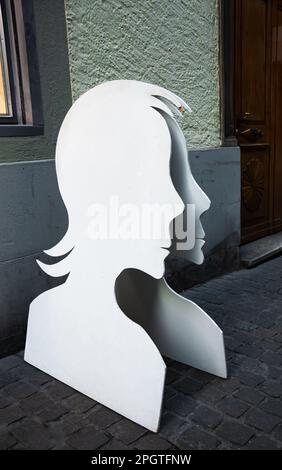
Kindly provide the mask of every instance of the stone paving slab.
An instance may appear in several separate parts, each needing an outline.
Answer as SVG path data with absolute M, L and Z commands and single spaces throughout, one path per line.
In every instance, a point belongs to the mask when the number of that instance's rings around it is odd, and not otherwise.
M 282 449 L 282 261 L 282 257 L 267 262 L 251 270 L 241 270 L 210 281 L 183 293 L 188 298 L 196 302 L 213 317 L 224 331 L 225 337 L 229 376 L 227 381 L 167 359 L 168 369 L 161 426 L 158 434 L 152 433 L 59 382 L 24 362 L 22 353 L 0 359 L 0 449 L 125 449 L 150 450 L 193 449 Z

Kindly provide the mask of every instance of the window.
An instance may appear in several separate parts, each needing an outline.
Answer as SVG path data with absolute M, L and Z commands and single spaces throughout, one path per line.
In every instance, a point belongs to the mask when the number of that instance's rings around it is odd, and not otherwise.
M 13 136 L 36 135 L 43 133 L 42 111 L 39 76 L 36 52 L 33 11 L 32 8 L 32 1 L 20 0 L 0 0 L 0 136 Z

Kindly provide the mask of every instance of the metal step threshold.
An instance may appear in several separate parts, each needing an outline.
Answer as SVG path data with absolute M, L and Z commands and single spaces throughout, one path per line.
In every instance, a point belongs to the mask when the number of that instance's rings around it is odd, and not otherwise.
M 282 230 L 281 232 L 274 234 L 268 236 L 252 242 L 246 244 L 240 247 L 240 262 L 242 266 L 247 268 L 251 268 L 276 256 L 282 253 Z

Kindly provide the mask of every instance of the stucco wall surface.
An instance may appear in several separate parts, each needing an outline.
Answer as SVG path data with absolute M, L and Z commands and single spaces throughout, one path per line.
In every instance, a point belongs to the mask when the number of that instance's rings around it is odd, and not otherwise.
M 66 10 L 72 93 L 74 99 L 93 86 L 104 81 L 114 79 L 135 79 L 154 83 L 168 88 L 186 99 L 193 111 L 192 115 L 186 115 L 182 122 L 189 147 L 217 147 L 220 143 L 219 114 L 218 43 L 218 21 L 217 0 L 66 0 Z

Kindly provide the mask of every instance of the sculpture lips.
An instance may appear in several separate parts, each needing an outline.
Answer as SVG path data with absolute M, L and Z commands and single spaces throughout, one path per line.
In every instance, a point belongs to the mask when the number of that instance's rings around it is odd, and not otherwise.
M 161 246 L 161 248 L 168 249 L 171 247 L 172 241 L 171 239 L 167 240 L 164 239 L 163 241 L 164 245 Z
M 163 249 L 169 252 L 170 252 L 171 244 L 172 243 L 171 240 L 169 241 L 162 246 L 160 247 Z

